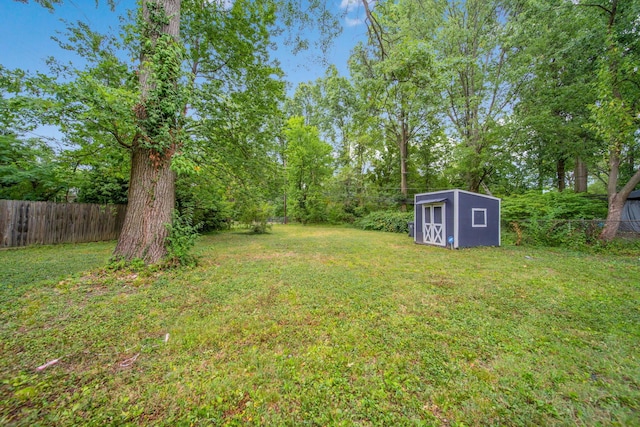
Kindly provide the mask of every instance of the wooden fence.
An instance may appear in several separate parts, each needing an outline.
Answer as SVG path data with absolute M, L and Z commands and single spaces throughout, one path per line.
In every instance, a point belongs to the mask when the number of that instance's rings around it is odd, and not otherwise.
M 0 248 L 42 244 L 76 243 L 117 239 L 122 227 L 126 210 L 126 205 L 108 205 L 65 203 L 0 200 Z

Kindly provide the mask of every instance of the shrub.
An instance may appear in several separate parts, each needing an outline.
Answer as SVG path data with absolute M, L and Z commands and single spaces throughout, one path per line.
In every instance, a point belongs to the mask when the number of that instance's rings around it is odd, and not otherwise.
M 566 192 L 552 192 L 546 193 L 528 192 L 523 194 L 510 196 L 503 198 L 501 208 L 503 221 L 508 224 L 514 221 L 524 221 L 532 218 L 547 219 L 598 219 L 606 217 L 607 211 L 607 200 L 578 193 Z
M 328 222 L 332 224 L 352 224 L 356 221 L 356 217 L 353 212 L 349 212 L 344 210 L 344 205 L 336 203 L 334 204 L 329 204 L 327 211 L 328 217 Z
M 378 212 L 373 212 L 356 221 L 356 226 L 364 230 L 371 230 L 391 232 L 402 233 L 408 233 L 408 222 L 413 221 L 414 217 L 413 212 L 383 211 L 376 211 Z
M 169 232 L 166 241 L 167 256 L 166 261 L 167 266 L 191 266 L 196 264 L 196 258 L 190 253 L 195 244 L 198 234 L 199 224 L 194 226 L 192 223 L 193 219 L 193 213 L 191 209 L 187 209 L 181 214 L 175 209 L 172 216 L 172 223 L 166 225 Z
M 254 203 L 249 203 L 244 206 L 240 216 L 240 222 L 242 223 L 254 233 L 261 234 L 266 233 L 271 227 L 267 220 L 273 215 L 274 209 L 266 202 L 252 202 Z
M 596 241 L 600 230 L 598 223 L 592 220 L 605 217 L 607 212 L 607 201 L 590 196 L 568 192 L 552 192 L 543 194 L 535 192 L 530 192 L 504 198 L 502 204 L 502 217 L 504 225 L 514 230 L 518 235 L 518 243 L 522 241 L 528 244 L 550 246 L 561 246 L 573 248 L 579 248 Z

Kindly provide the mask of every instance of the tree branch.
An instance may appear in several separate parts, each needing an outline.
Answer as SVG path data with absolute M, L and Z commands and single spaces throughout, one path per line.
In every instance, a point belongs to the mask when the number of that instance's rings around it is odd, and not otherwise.
M 613 12 L 613 11 L 601 5 L 597 4 L 588 4 L 578 3 L 577 6 L 592 7 L 600 8 L 601 9 L 608 13 L 610 16 Z
M 365 12 L 367 19 L 370 23 L 368 27 L 368 31 L 371 37 L 376 39 L 380 48 L 381 58 L 383 60 L 386 56 L 386 52 L 384 46 L 382 35 L 383 31 L 378 21 L 376 20 L 371 11 L 367 0 L 362 0 L 362 3 L 365 9 Z

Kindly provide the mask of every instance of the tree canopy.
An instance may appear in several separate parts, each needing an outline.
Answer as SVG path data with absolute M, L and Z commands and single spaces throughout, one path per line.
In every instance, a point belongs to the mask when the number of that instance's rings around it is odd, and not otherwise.
M 32 74 L 1 67 L 0 197 L 129 204 L 128 218 L 115 255 L 158 263 L 166 253 L 166 224 L 172 221 L 174 209 L 189 213 L 209 227 L 219 227 L 252 212 L 270 212 L 303 221 L 350 221 L 380 207 L 406 207 L 414 193 L 456 187 L 502 195 L 545 190 L 606 192 L 610 209 L 602 239 L 613 238 L 626 197 L 640 182 L 640 103 L 639 56 L 640 4 L 615 0 L 477 0 L 361 1 L 369 38 L 352 48 L 347 76 L 330 65 L 322 78 L 301 84 L 287 95 L 283 71 L 271 53 L 276 35 L 295 51 L 311 45 L 303 33 L 312 24 L 324 35 L 317 40 L 322 49 L 339 30 L 339 10 L 324 2 L 308 2 L 306 9 L 286 0 L 207 2 L 191 0 L 144 0 L 118 34 L 99 34 L 87 22 L 68 23 L 66 34 L 56 36 L 61 46 L 82 58 L 86 64 L 77 68 L 51 58 L 49 72 Z M 55 126 L 64 136 L 64 145 L 57 148 L 27 133 L 38 125 Z M 50 10 L 66 6 L 62 1 L 37 1 Z

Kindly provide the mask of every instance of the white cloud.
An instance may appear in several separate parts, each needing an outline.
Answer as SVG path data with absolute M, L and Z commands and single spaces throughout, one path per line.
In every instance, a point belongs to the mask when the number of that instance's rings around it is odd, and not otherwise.
M 347 16 L 348 14 L 355 15 L 360 15 L 363 10 L 359 10 L 362 5 L 362 0 L 341 0 L 340 7 L 343 11 L 343 16 L 345 20 L 345 25 L 348 27 L 353 27 L 358 26 L 364 24 L 364 19 L 360 17 L 353 17 Z M 364 0 L 371 4 L 375 4 L 375 0 Z
M 345 17 L 345 24 L 349 27 L 354 27 L 360 25 L 364 23 L 363 19 L 359 18 L 355 18 Z
M 345 10 L 349 12 L 355 9 L 359 6 L 360 2 L 359 0 L 341 0 L 340 8 Z

